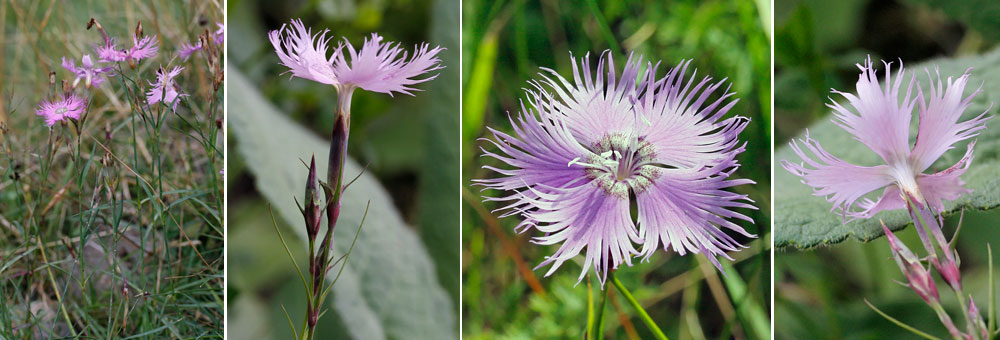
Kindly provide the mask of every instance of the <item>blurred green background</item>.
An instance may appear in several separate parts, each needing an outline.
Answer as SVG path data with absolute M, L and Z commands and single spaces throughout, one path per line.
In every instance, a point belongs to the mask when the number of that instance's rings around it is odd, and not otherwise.
M 471 180 L 494 175 L 481 166 L 497 165 L 495 160 L 479 157 L 485 125 L 509 131 L 506 112 L 516 112 L 528 80 L 536 77 L 540 67 L 550 67 L 565 75 L 570 74 L 570 52 L 579 57 L 589 52 L 596 58 L 603 50 L 612 49 L 619 71 L 630 50 L 671 66 L 692 57 L 700 75 L 710 75 L 718 79 L 728 77 L 740 101 L 731 112 L 753 119 L 740 138 L 748 143 L 735 178 L 751 178 L 758 183 L 734 189 L 750 196 L 761 210 L 748 212 L 757 224 L 741 224 L 759 239 L 743 240 L 749 248 L 732 255 L 737 259 L 722 277 L 703 257 L 658 253 L 650 262 L 620 269 L 617 274 L 671 339 L 769 339 L 768 318 L 770 295 L 769 242 L 770 206 L 770 10 L 768 1 L 730 0 L 706 1 L 467 1 L 463 1 L 463 119 L 462 123 L 463 215 L 463 336 L 472 339 L 544 339 L 581 338 L 586 322 L 588 283 L 575 284 L 580 263 L 566 265 L 549 278 L 530 270 L 557 247 L 541 247 L 528 242 L 532 234 L 515 235 L 516 216 L 499 220 L 488 212 L 498 206 L 482 202 L 481 195 L 496 196 L 470 186 Z M 604 337 L 618 339 L 646 339 L 652 336 L 617 291 L 610 292 Z
M 775 145 L 780 148 L 814 122 L 827 119 L 830 88 L 854 93 L 859 70 L 854 66 L 870 54 L 873 60 L 900 61 L 909 66 L 934 58 L 954 58 L 979 55 L 995 49 L 1000 38 L 1000 2 L 979 0 L 950 2 L 933 0 L 885 1 L 851 0 L 847 1 L 779 0 L 775 2 Z M 895 339 L 916 337 L 881 317 L 863 303 L 865 298 L 890 315 L 936 336 L 948 337 L 933 312 L 911 290 L 896 283 L 903 277 L 894 263 L 885 237 L 866 244 L 852 239 L 836 245 L 807 250 L 778 249 L 775 258 L 775 334 L 777 339 Z M 996 224 L 1000 218 L 998 210 L 966 211 L 956 248 L 962 256 L 962 271 L 967 294 L 975 296 L 985 314 L 987 291 L 987 248 L 983 241 L 1000 239 Z M 962 328 L 955 299 L 939 280 L 943 302 Z M 896 234 L 913 249 L 921 244 L 911 226 Z M 955 214 L 946 219 L 946 234 L 953 232 L 959 216 Z M 995 101 L 995 94 L 985 93 L 986 101 Z M 977 155 L 990 151 L 977 148 Z M 944 77 L 958 75 L 941 72 Z M 978 80 L 968 86 L 977 88 Z M 881 78 L 882 66 L 877 64 Z M 778 166 L 774 171 L 786 171 Z
M 366 1 L 337 0 L 265 1 L 232 0 L 228 2 L 229 66 L 238 75 L 240 87 L 234 90 L 234 77 L 229 77 L 231 110 L 238 103 L 255 110 L 260 108 L 256 101 L 261 99 L 273 106 L 260 111 L 275 111 L 312 135 L 328 141 L 335 118 L 336 93 L 333 87 L 297 78 L 289 80 L 265 34 L 298 17 L 315 33 L 329 28 L 333 45 L 345 38 L 357 46 L 374 31 L 412 53 L 413 45 L 424 42 L 448 48 L 440 55 L 444 68 L 437 79 L 416 86 L 415 96 L 381 94 L 358 90 L 353 95 L 349 156 L 362 166 L 368 165 L 365 177 L 381 184 L 374 191 L 388 190 L 389 201 L 372 200 L 372 210 L 384 209 L 402 217 L 402 235 L 379 235 L 378 215 L 374 224 L 366 222 L 358 247 L 368 238 L 417 236 L 418 249 L 356 249 L 350 260 L 351 265 L 362 265 L 382 252 L 416 251 L 432 260 L 433 277 L 425 280 L 445 293 L 450 305 L 436 307 L 450 310 L 427 312 L 405 320 L 393 319 L 391 305 L 378 304 L 377 296 L 404 295 L 394 303 L 409 304 L 409 298 L 432 294 L 418 290 L 399 292 L 373 292 L 376 276 L 396 282 L 411 282 L 412 278 L 392 278 L 406 273 L 374 273 L 392 268 L 362 268 L 358 281 L 380 327 L 373 328 L 387 338 L 400 338 L 418 318 L 440 318 L 439 323 L 419 326 L 444 328 L 443 334 L 457 335 L 459 244 L 459 170 L 458 23 L 459 4 L 454 1 L 406 0 Z M 289 326 L 278 304 L 285 306 L 298 326 L 304 311 L 302 286 L 273 229 L 268 207 L 273 204 L 275 219 L 301 266 L 305 260 L 304 241 L 295 236 L 302 227 L 301 220 L 279 215 L 279 205 L 290 203 L 295 196 L 301 200 L 306 168 L 295 159 L 282 166 L 303 179 L 281 183 L 288 194 L 269 202 L 261 189 L 269 179 L 255 176 L 254 164 L 244 156 L 259 151 L 246 141 L 253 136 L 238 136 L 233 124 L 243 124 L 234 117 L 248 113 L 230 110 L 228 206 L 229 292 L 230 322 L 240 335 L 280 339 L 291 338 Z M 359 327 L 335 312 L 325 315 L 319 332 L 323 338 L 359 337 L 358 333 L 345 330 Z M 326 164 L 327 150 L 313 150 L 311 146 L 294 145 L 300 136 L 279 137 L 279 147 L 315 151 L 318 163 Z M 358 225 L 346 220 L 336 233 L 337 243 L 352 238 Z M 366 196 L 369 190 L 362 183 L 347 190 Z M 438 338 L 411 332 L 404 338 Z M 365 201 L 354 212 L 360 217 Z M 309 159 L 309 152 L 294 156 Z M 344 177 L 352 178 L 358 169 Z M 281 180 L 282 172 L 272 176 Z

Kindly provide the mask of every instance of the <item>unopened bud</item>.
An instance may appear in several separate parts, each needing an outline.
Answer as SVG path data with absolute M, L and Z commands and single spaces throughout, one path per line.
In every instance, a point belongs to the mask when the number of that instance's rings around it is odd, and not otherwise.
M 977 333 L 980 335 L 979 339 L 989 339 L 988 335 L 989 333 L 988 328 L 974 301 L 970 295 L 969 300 L 968 312 L 970 320 L 967 324 L 967 331 L 970 336 Z
M 100 33 L 105 43 L 106 44 L 110 44 L 110 39 L 109 37 L 104 30 L 102 26 L 96 19 L 92 17 L 88 22 L 87 24 L 87 28 L 88 30 L 95 26 Z
M 313 156 L 310 162 L 308 176 L 305 191 L 305 204 L 303 209 L 303 213 L 306 225 L 308 240 L 315 240 L 321 221 L 321 212 L 318 194 L 316 188 L 317 183 L 316 174 L 315 156 Z
M 939 300 L 938 290 L 931 274 L 923 265 L 918 262 L 914 263 L 910 263 L 909 268 L 904 274 L 908 281 L 909 286 L 927 303 L 937 303 Z
M 56 82 L 56 74 L 54 71 L 49 73 L 49 81 L 50 85 L 54 85 Z
M 308 325 L 310 329 L 313 329 L 316 325 L 318 321 L 318 316 L 317 309 L 310 303 L 310 304 L 311 305 L 307 306 Z
M 135 31 L 135 35 L 137 39 L 143 37 L 143 30 L 141 20 L 139 20 L 136 27 Z
M 954 290 L 959 291 L 962 289 L 961 278 L 961 274 L 958 263 L 954 260 L 945 258 L 944 261 L 939 261 L 935 260 L 931 262 L 936 268 L 940 275 Z
M 927 303 L 938 303 L 939 297 L 937 289 L 933 277 L 914 254 L 882 223 L 883 230 L 889 242 L 894 259 L 907 280 L 907 285 L 913 290 Z
M 335 189 L 339 194 L 340 188 L 339 188 L 341 175 L 346 152 L 348 133 L 346 119 L 345 115 L 338 113 L 337 119 L 334 125 L 330 147 L 328 172 L 327 181 L 328 185 L 335 186 L 331 189 Z

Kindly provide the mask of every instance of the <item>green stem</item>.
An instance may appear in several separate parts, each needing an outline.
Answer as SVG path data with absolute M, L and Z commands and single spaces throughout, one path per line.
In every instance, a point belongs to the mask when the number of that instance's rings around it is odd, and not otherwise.
M 585 340 L 590 340 L 594 339 L 594 334 L 595 316 L 592 285 L 590 277 L 588 275 L 587 284 L 587 315 L 586 336 Z
M 614 276 L 614 272 L 612 270 L 608 275 L 613 284 L 625 298 L 630 305 L 637 311 L 641 319 L 654 335 L 655 338 L 659 340 L 668 340 L 668 338 L 656 324 L 645 310 L 618 278 Z
M 608 290 L 602 287 L 601 296 L 596 313 L 596 321 L 593 326 L 592 337 L 587 339 L 590 340 L 603 339 L 604 318 L 604 314 L 606 305 L 606 301 L 609 293 Z
M 968 307 L 964 296 L 963 298 L 964 293 L 958 290 L 954 290 L 960 306 L 964 320 L 966 326 L 968 327 L 972 322 L 972 320 L 968 310 Z M 972 332 L 974 336 L 976 332 Z M 978 336 L 975 337 L 978 338 Z
M 910 326 L 890 316 L 879 309 L 872 304 L 866 299 L 863 301 L 873 310 L 884 318 L 895 324 L 900 327 L 926 339 L 931 340 L 940 340 L 940 339 L 917 329 Z

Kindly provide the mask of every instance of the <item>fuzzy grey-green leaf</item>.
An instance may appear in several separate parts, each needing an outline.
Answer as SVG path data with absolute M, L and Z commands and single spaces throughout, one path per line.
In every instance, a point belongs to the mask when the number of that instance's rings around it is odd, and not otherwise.
M 820 245 L 838 243 L 850 237 L 862 241 L 869 241 L 884 235 L 879 225 L 881 219 L 891 230 L 899 230 L 911 223 L 908 215 L 903 210 L 882 212 L 869 219 L 852 221 L 844 224 L 840 214 L 830 211 L 832 205 L 822 197 L 814 196 L 811 188 L 800 182 L 800 178 L 790 173 L 777 164 L 774 173 L 774 200 L 775 204 L 774 241 L 777 247 L 809 248 Z M 972 164 L 962 178 L 972 193 L 964 195 L 957 200 L 945 202 L 945 214 L 951 214 L 963 209 L 989 209 L 1000 205 L 1000 139 L 1000 121 L 992 118 L 978 137 Z M 966 69 L 973 68 L 965 95 L 969 95 L 982 83 L 982 91 L 964 113 L 960 122 L 980 114 L 1000 99 L 1000 48 L 983 55 L 952 59 L 935 59 L 916 65 L 907 65 L 908 73 L 916 71 L 917 79 L 926 92 L 928 81 L 926 69 L 933 73 L 936 66 L 944 79 L 961 76 Z M 880 163 L 879 157 L 845 131 L 832 123 L 828 117 L 809 127 L 809 134 L 832 154 L 854 164 L 863 165 L 875 165 Z M 968 140 L 957 144 L 932 166 L 928 171 L 939 171 L 950 166 L 959 160 L 965 152 Z M 775 152 L 775 162 L 786 160 L 797 163 L 802 161 L 787 145 L 781 145 Z M 917 117 L 913 118 L 911 129 L 911 146 L 916 136 Z M 881 190 L 868 196 L 874 199 L 881 194 Z M 994 116 L 996 110 L 992 109 L 989 116 Z

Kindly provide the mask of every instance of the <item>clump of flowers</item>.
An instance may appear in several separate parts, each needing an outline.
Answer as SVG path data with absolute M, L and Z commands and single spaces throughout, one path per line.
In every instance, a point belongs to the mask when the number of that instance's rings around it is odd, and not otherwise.
M 338 95 L 338 103 L 336 121 L 333 128 L 326 182 L 319 183 L 325 194 L 325 203 L 321 204 L 318 195 L 315 161 L 310 161 L 308 181 L 306 187 L 306 203 L 302 211 L 306 224 L 310 260 L 309 271 L 311 280 L 306 284 L 308 297 L 306 323 L 301 335 L 296 332 L 296 339 L 314 339 L 315 327 L 322 312 L 321 307 L 330 288 L 324 288 L 326 275 L 333 267 L 332 243 L 334 230 L 339 216 L 342 193 L 346 186 L 343 181 L 343 177 L 350 123 L 350 105 L 353 92 L 357 89 L 389 94 L 400 93 L 409 95 L 418 90 L 410 86 L 434 79 L 437 75 L 423 76 L 428 73 L 442 68 L 437 54 L 441 51 L 440 47 L 431 48 L 425 43 L 417 47 L 410 56 L 396 43 L 382 43 L 383 38 L 374 32 L 358 50 L 345 39 L 334 48 L 331 55 L 326 29 L 315 35 L 299 20 L 292 20 L 290 26 L 286 24 L 277 30 L 269 32 L 269 38 L 282 65 L 288 67 L 291 76 L 306 79 L 333 86 Z M 327 229 L 321 242 L 317 243 L 322 214 L 325 210 L 327 220 Z M 346 257 L 341 265 L 346 265 Z
M 33 111 L 49 127 L 47 142 L 33 147 L 36 138 L 30 131 L 22 138 L 10 134 L 6 124 L 0 121 L 0 141 L 6 148 L 4 172 L 11 174 L 11 202 L 21 202 L 32 221 L 8 228 L 13 232 L 12 246 L 53 244 L 61 238 L 60 250 L 37 260 L 25 253 L 12 260 L 27 273 L 40 272 L 51 286 L 24 297 L 25 314 L 5 319 L 0 338 L 105 337 L 140 333 L 157 335 L 142 323 L 129 322 L 131 313 L 139 313 L 148 298 L 160 290 L 146 284 L 147 262 L 168 252 L 183 257 L 198 258 L 205 267 L 179 266 L 169 271 L 171 276 L 192 268 L 215 268 L 200 254 L 198 243 L 156 250 L 148 245 L 168 242 L 167 223 L 222 226 L 222 218 L 212 213 L 223 210 L 222 185 L 217 179 L 218 162 L 225 159 L 218 142 L 222 128 L 221 93 L 216 91 L 205 101 L 192 105 L 201 115 L 162 114 L 152 106 L 161 103 L 174 109 L 179 98 L 187 96 L 177 82 L 185 68 L 165 65 L 153 74 L 152 69 L 137 67 L 139 62 L 157 56 L 156 36 L 143 36 L 141 23 L 137 26 L 130 46 L 119 46 L 93 17 L 87 24 L 87 29 L 96 28 L 102 36 L 94 39 L 93 51 L 61 57 L 63 71 L 55 70 L 47 76 L 48 94 L 43 95 Z M 178 185 L 202 192 L 205 199 L 188 207 L 172 198 L 173 193 L 163 188 Z M 196 212 L 195 219 L 170 213 L 178 208 Z M 29 276 L 15 286 L 36 286 L 41 282 Z M 130 223 L 148 216 L 169 216 L 171 221 L 153 217 L 140 224 Z M 175 166 L 177 156 L 194 162 L 189 166 Z M 211 70 L 213 80 L 222 80 L 221 68 Z M 108 92 L 94 90 L 114 78 Z M 114 137 L 115 132 L 130 129 L 128 137 Z M 80 310 L 81 318 L 71 317 L 67 310 Z M 49 203 L 33 210 L 35 199 Z M 48 307 L 50 303 L 60 305 L 61 314 Z M 110 107 L 91 116 L 92 108 Z M 104 126 L 87 128 L 93 119 Z M 36 301 L 45 306 L 41 312 L 35 312 Z M 21 173 L 36 176 L 25 183 Z M 181 181 L 164 184 L 164 177 Z M 131 148 L 122 148 L 122 142 L 133 143 Z M 124 208 L 131 202 L 137 203 L 135 209 Z M 182 229 L 179 236 L 192 242 Z M 134 68 L 134 72 L 122 72 L 124 67 Z M 185 145 L 183 151 L 170 145 Z M 22 151 L 17 143 L 26 142 Z M 103 92 L 111 99 L 99 98 Z M 123 165 L 131 171 L 120 172 Z M 138 157 L 140 147 L 145 157 Z
M 885 164 L 874 166 L 861 166 L 848 163 L 827 152 L 808 135 L 790 145 L 804 163 L 795 163 L 782 159 L 783 168 L 802 178 L 803 183 L 815 189 L 814 195 L 824 197 L 834 205 L 831 211 L 839 210 L 845 223 L 857 218 L 870 218 L 880 211 L 904 209 L 908 210 L 927 255 L 920 259 L 911 251 L 883 224 L 895 260 L 907 281 L 906 285 L 916 292 L 934 311 L 954 339 L 988 339 L 988 332 L 971 297 L 963 294 L 958 253 L 943 232 L 943 201 L 956 199 L 968 191 L 960 177 L 971 164 L 975 141 L 968 142 L 965 154 L 957 163 L 946 169 L 932 174 L 925 173 L 937 159 L 957 143 L 974 137 L 986 127 L 988 109 L 970 120 L 958 121 L 980 89 L 962 97 L 972 69 L 955 79 L 949 77 L 945 87 L 936 71 L 936 80 L 927 72 L 930 86 L 926 95 L 912 74 L 905 96 L 900 100 L 900 90 L 905 71 L 900 67 L 893 80 L 890 63 L 886 63 L 885 86 L 881 85 L 869 57 L 860 68 L 861 74 L 857 83 L 857 95 L 834 91 L 846 98 L 853 111 L 836 102 L 827 105 L 834 110 L 834 122 L 882 158 Z M 967 325 L 965 334 L 959 330 L 941 305 L 937 287 L 929 268 L 933 268 L 956 294 Z M 916 141 L 911 148 L 908 140 L 913 109 L 918 111 L 919 122 Z M 881 197 L 876 202 L 862 197 L 884 187 Z M 861 210 L 852 209 L 856 203 Z M 913 96 L 914 84 L 918 92 Z
M 130 67 L 134 68 L 139 60 L 155 57 L 158 51 L 158 45 L 156 40 L 156 36 L 143 36 L 142 24 L 139 22 L 131 39 L 132 43 L 130 47 L 122 46 L 120 49 L 115 39 L 109 37 L 105 32 L 101 26 L 97 23 L 97 28 L 103 36 L 104 40 L 103 44 L 96 47 L 96 53 L 102 62 L 127 62 Z M 87 28 L 97 22 L 93 19 Z
M 642 57 L 630 56 L 619 77 L 610 53 L 603 53 L 593 74 L 589 56 L 574 61 L 572 81 L 547 68 L 541 79 L 532 81 L 527 100 L 517 115 L 510 117 L 514 132 L 509 134 L 490 128 L 493 138 L 487 140 L 499 151 L 483 153 L 511 167 L 507 169 L 485 166 L 501 176 L 477 180 L 477 184 L 509 194 L 486 199 L 507 202 L 503 216 L 519 215 L 523 219 L 515 229 L 519 232 L 535 229 L 544 234 L 531 240 L 540 245 L 562 244 L 554 254 L 545 258 L 538 267 L 551 265 L 546 277 L 578 254 L 586 252 L 580 281 L 591 267 L 603 285 L 608 274 L 623 264 L 631 265 L 633 255 L 648 258 L 659 250 L 702 254 L 721 270 L 717 256 L 729 258 L 728 252 L 743 248 L 725 229 L 747 237 L 755 237 L 729 219 L 752 220 L 734 208 L 756 209 L 746 195 L 729 192 L 728 188 L 755 183 L 751 180 L 730 178 L 739 165 L 735 158 L 746 146 L 737 139 L 750 120 L 739 116 L 723 118 L 738 101 L 727 89 L 715 99 L 708 99 L 726 83 L 707 77 L 696 83 L 694 75 L 685 79 L 691 61 L 684 61 L 661 77 L 655 75 L 661 63 L 644 62 Z M 639 216 L 633 220 L 630 211 L 633 197 Z

